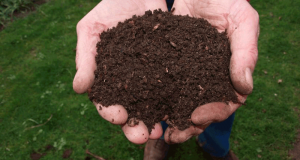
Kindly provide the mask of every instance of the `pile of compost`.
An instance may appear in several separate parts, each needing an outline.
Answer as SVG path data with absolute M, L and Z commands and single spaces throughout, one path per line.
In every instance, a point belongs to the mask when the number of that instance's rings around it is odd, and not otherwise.
M 166 122 L 172 127 L 176 127 L 182 131 L 192 125 L 191 119 L 191 115 L 195 108 L 210 102 L 222 102 L 227 103 L 230 101 L 238 103 L 237 97 L 231 82 L 229 72 L 230 56 L 231 58 L 230 44 L 226 32 L 220 33 L 204 19 L 194 18 L 187 16 L 180 16 L 174 15 L 170 12 L 163 12 L 159 10 L 152 11 L 146 11 L 144 16 L 134 16 L 124 22 L 120 23 L 115 27 L 100 34 L 100 41 L 97 45 L 97 54 L 96 59 L 97 67 L 94 84 L 91 88 L 89 95 L 90 100 L 101 104 L 104 106 L 119 104 L 125 107 L 128 113 L 128 123 L 138 123 L 138 119 L 144 122 L 150 133 L 155 123 L 159 122 L 167 115 L 168 119 Z

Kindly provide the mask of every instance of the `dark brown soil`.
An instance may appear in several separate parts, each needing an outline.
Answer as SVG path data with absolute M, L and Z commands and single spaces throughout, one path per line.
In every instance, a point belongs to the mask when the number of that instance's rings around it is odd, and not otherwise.
M 46 146 L 45 147 L 38 150 L 38 152 L 34 151 L 30 154 L 30 158 L 33 160 L 38 160 L 42 158 L 47 155 L 47 153 L 53 149 L 55 148 L 51 145 L 48 145 Z
M 220 33 L 205 20 L 193 18 L 186 16 L 175 16 L 170 12 L 156 11 L 152 12 L 148 11 L 141 17 L 134 16 L 123 23 L 119 23 L 116 27 L 108 30 L 100 35 L 101 40 L 97 45 L 97 50 L 98 54 L 96 57 L 97 69 L 95 72 L 95 82 L 89 93 L 90 100 L 97 102 L 105 106 L 116 104 L 122 105 L 127 109 L 129 117 L 128 123 L 131 124 L 141 120 L 146 124 L 150 132 L 154 124 L 160 122 L 167 114 L 169 118 L 166 122 L 171 126 L 183 130 L 192 125 L 191 119 L 191 114 L 195 108 L 201 105 L 212 102 L 225 102 L 231 101 L 238 103 L 237 97 L 230 80 L 229 71 L 229 66 L 231 54 L 229 41 L 226 32 Z
M 45 156 L 47 154 L 45 153 L 38 153 L 34 152 L 30 154 L 30 158 L 33 160 L 38 160 Z
M 66 149 L 63 153 L 62 158 L 65 159 L 69 158 L 72 152 L 72 150 L 70 149 Z

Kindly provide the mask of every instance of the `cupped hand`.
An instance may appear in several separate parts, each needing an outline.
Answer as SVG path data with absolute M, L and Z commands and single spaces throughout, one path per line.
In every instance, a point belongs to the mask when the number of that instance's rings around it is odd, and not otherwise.
M 259 17 L 257 13 L 246 0 L 176 0 L 173 6 L 175 15 L 187 15 L 198 18 L 203 18 L 209 21 L 213 26 L 217 28 L 219 32 L 227 31 L 231 46 L 232 56 L 230 62 L 230 77 L 237 94 L 239 101 L 243 103 L 246 99 L 248 94 L 252 93 L 253 85 L 252 74 L 255 67 L 258 55 L 257 44 L 259 33 Z M 220 122 L 226 119 L 238 109 L 242 104 L 236 104 L 231 102 L 227 104 L 220 102 L 214 102 L 206 104 L 195 109 L 191 116 L 191 120 L 197 126 L 192 126 L 184 131 L 168 128 L 167 129 L 164 135 L 166 143 L 181 143 L 187 140 L 193 136 L 195 136 L 203 132 L 206 127 L 215 122 Z
M 160 9 L 166 12 L 167 8 L 165 0 L 126 0 L 128 1 L 120 0 L 103 0 L 84 17 L 81 19 L 77 25 L 77 36 L 76 59 L 76 67 L 77 71 L 73 81 L 73 88 L 76 93 L 84 93 L 93 85 L 94 79 L 94 72 L 97 68 L 95 60 L 96 53 L 96 45 L 99 40 L 100 42 L 99 34 L 104 31 L 117 25 L 118 22 L 122 22 L 126 19 L 130 18 L 134 15 L 143 15 L 148 10 Z M 111 123 L 121 125 L 124 133 L 128 140 L 134 143 L 139 144 L 145 143 L 148 139 L 148 138 L 155 139 L 159 138 L 162 134 L 162 129 L 160 124 L 157 123 L 149 136 L 148 130 L 144 123 L 140 121 L 140 123 L 133 127 L 129 127 L 126 123 L 128 116 L 127 112 L 123 106 L 117 105 L 107 107 L 103 107 L 99 104 L 94 103 L 100 115 L 105 119 Z

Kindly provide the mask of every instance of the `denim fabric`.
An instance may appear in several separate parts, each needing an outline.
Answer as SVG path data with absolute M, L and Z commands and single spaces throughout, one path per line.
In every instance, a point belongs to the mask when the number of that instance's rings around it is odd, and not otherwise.
M 166 0 L 167 6 L 169 11 L 170 11 L 174 2 L 174 0 Z
M 217 123 L 213 123 L 209 126 L 207 127 L 203 133 L 198 136 L 198 140 L 202 146 L 203 150 L 216 157 L 222 157 L 226 155 L 229 151 L 230 148 L 229 141 L 230 136 L 233 123 L 235 115 L 235 113 L 234 113 L 224 121 Z
M 235 115 L 235 113 L 232 114 L 232 115 L 225 120 L 221 122 L 217 123 L 213 123 L 206 128 L 203 133 L 202 133 L 198 136 L 198 140 L 202 146 L 203 150 L 216 157 L 221 157 L 225 156 L 228 152 L 230 148 L 229 143 L 229 139 Z M 162 122 L 163 134 L 161 138 L 159 139 L 164 139 L 164 133 L 166 129 L 168 126 L 163 120 Z

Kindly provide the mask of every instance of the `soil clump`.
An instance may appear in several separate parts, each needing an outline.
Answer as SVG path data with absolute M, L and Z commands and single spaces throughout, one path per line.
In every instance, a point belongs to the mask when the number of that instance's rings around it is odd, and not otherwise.
M 89 99 L 105 106 L 119 104 L 125 107 L 128 113 L 128 123 L 135 124 L 140 120 L 144 122 L 150 133 L 155 123 L 159 122 L 168 114 L 168 118 L 167 123 L 172 127 L 176 127 L 182 131 L 192 125 L 191 118 L 191 113 L 199 106 L 212 102 L 222 102 L 227 103 L 230 101 L 239 103 L 230 79 L 229 68 L 231 54 L 229 41 L 226 32 L 220 33 L 205 20 L 194 18 L 187 16 L 176 16 L 169 12 L 163 12 L 159 10 L 152 11 L 146 11 L 144 16 L 135 16 L 100 34 L 100 41 L 97 45 L 97 54 L 96 58 L 97 68 L 95 72 L 95 81 L 89 93 Z

